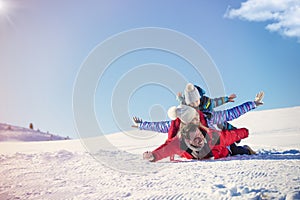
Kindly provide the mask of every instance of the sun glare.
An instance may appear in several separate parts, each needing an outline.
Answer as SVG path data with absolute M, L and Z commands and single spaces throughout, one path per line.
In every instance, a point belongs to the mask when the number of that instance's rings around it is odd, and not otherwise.
M 5 9 L 5 5 L 3 1 L 1 0 L 0 1 L 0 14 L 2 11 L 3 13 Z
M 9 2 L 5 0 L 0 0 L 0 23 L 1 21 L 0 25 L 4 25 L 2 24 L 6 22 L 9 24 L 14 28 L 15 28 L 15 26 L 12 20 L 11 19 L 10 14 L 11 16 L 11 9 L 12 7 L 11 2 Z

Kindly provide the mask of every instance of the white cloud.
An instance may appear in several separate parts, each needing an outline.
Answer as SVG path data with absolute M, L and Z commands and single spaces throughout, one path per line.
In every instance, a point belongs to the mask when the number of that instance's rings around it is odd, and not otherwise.
M 248 0 L 242 3 L 240 8 L 237 9 L 229 8 L 225 14 L 225 17 L 233 19 L 234 18 L 238 18 L 244 20 L 252 21 L 261 22 L 265 21 L 270 22 L 266 27 L 266 29 L 272 32 L 277 32 L 284 36 L 289 37 L 293 37 L 297 38 L 300 43 L 300 0 Z

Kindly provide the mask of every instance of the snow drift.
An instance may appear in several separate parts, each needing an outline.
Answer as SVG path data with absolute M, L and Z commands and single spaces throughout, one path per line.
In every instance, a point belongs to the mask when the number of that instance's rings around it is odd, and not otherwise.
M 94 138 L 74 140 L 43 142 L 0 142 L 0 199 L 300 199 L 300 125 L 297 120 L 300 113 L 300 107 L 292 108 L 250 112 L 238 120 L 234 121 L 234 125 L 250 128 L 250 137 L 242 141 L 240 145 L 247 144 L 254 148 L 260 154 L 229 157 L 220 160 L 198 161 L 184 160 L 180 162 L 171 162 L 167 159 L 156 163 L 152 163 L 142 160 L 142 152 L 153 149 L 165 141 L 167 136 L 163 134 L 136 130 L 124 133 L 120 133 Z

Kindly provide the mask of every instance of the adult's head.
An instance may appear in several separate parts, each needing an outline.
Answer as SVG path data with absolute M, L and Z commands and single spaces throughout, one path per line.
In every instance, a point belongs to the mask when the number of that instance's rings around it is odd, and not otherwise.
M 186 143 L 196 148 L 201 148 L 205 145 L 206 141 L 205 137 L 204 136 L 200 130 L 197 125 L 190 123 L 191 124 L 187 124 L 184 128 L 181 129 L 180 134 L 181 138 L 185 140 Z
M 168 114 L 169 118 L 173 120 L 174 120 L 177 118 L 179 118 L 180 119 L 182 123 L 187 124 L 191 123 L 199 125 L 199 123 L 200 121 L 198 112 L 192 107 L 185 105 L 180 105 L 176 107 L 174 106 L 170 108 L 169 107 Z
M 186 86 L 186 87 L 184 91 L 184 95 L 186 104 L 192 107 L 197 108 L 200 104 L 200 95 L 198 90 L 192 83 L 188 83 Z

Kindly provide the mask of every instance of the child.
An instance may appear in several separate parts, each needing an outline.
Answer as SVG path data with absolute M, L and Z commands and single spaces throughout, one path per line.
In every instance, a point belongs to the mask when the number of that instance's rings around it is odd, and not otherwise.
M 262 100 L 264 95 L 263 92 L 258 93 L 253 101 L 246 102 L 240 105 L 227 110 L 219 111 L 210 111 L 214 106 L 219 106 L 221 103 L 212 103 L 214 104 L 208 103 L 213 106 L 208 106 L 207 103 L 205 107 L 209 107 L 209 109 L 203 109 L 204 102 L 202 105 L 198 97 L 200 96 L 198 91 L 193 85 L 189 83 L 186 88 L 185 93 L 185 103 L 187 103 L 194 106 L 190 106 L 196 108 L 204 113 L 205 117 L 207 121 L 208 127 L 214 128 L 214 125 L 218 125 L 223 124 L 228 121 L 231 121 L 250 111 L 263 104 Z M 133 117 L 133 121 L 136 123 L 131 127 L 135 127 L 141 130 L 149 130 L 158 132 L 167 133 L 171 125 L 171 121 L 151 122 L 143 121 L 137 117 Z M 173 107 L 172 113 L 168 116 L 174 121 L 177 117 L 173 114 L 176 108 Z M 221 102 L 232 102 L 234 98 L 226 97 Z M 229 126 L 231 130 L 236 128 L 230 125 L 226 125 L 228 130 Z M 211 100 L 210 100 L 206 102 L 211 102 Z M 218 100 L 223 99 L 223 97 Z

